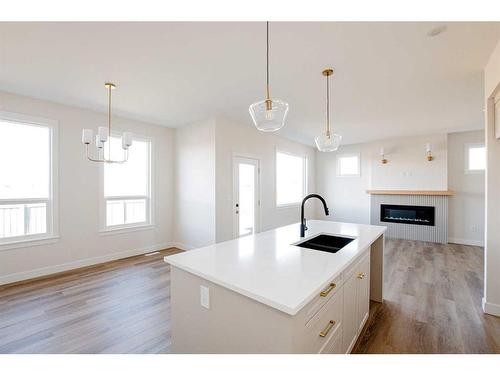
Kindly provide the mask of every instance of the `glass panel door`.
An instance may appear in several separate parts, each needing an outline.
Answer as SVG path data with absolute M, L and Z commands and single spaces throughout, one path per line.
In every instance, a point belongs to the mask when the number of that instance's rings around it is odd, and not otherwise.
M 234 229 L 234 237 L 239 237 L 253 234 L 258 232 L 259 190 L 259 161 L 256 159 L 236 157 L 234 160 L 234 170 L 233 174 L 234 184 L 233 190 L 234 198 L 234 221 L 233 225 Z

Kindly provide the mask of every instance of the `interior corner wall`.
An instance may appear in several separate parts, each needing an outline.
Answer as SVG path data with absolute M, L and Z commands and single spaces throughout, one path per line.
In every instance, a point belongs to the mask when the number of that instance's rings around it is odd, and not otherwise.
M 449 198 L 449 206 L 448 231 L 449 241 L 455 243 L 483 246 L 484 242 L 485 186 L 485 176 L 483 172 L 479 173 L 466 173 L 466 144 L 471 143 L 484 143 L 485 140 L 484 131 L 479 130 L 448 134 L 448 188 L 454 191 L 454 195 Z
M 485 106 L 486 110 L 485 129 L 487 159 L 486 182 L 486 201 L 485 224 L 486 228 L 485 235 L 485 266 L 484 289 L 483 308 L 485 312 L 500 316 L 500 283 L 498 278 L 498 274 L 500 269 L 500 198 L 500 169 L 498 165 L 500 158 L 500 140 L 495 138 L 494 96 L 500 92 L 500 40 L 494 50 L 484 70 Z
M 275 185 L 276 149 L 307 157 L 307 187 L 308 193 L 316 192 L 315 178 L 316 153 L 314 148 L 283 138 L 276 134 L 262 133 L 252 126 L 236 122 L 224 117 L 216 117 L 216 124 L 216 238 L 217 242 L 233 239 L 233 219 L 234 215 L 233 198 L 233 159 L 235 155 L 252 157 L 260 159 L 261 207 L 261 226 L 259 230 L 263 231 L 290 224 L 300 222 L 300 206 L 281 208 L 276 207 Z M 309 218 L 314 218 L 316 202 L 309 201 L 305 212 Z
M 215 203 L 216 198 L 215 193 L 215 119 L 211 118 L 197 123 L 175 129 L 175 206 L 174 237 L 177 246 L 183 249 L 190 249 L 205 246 L 215 243 L 216 238 Z
M 166 248 L 172 245 L 173 171 L 173 130 L 164 127 L 118 117 L 114 117 L 114 128 L 120 131 L 130 131 L 153 139 L 154 192 L 153 207 L 155 227 L 140 230 L 120 232 L 99 233 L 99 164 L 90 162 L 86 159 L 83 145 L 81 143 L 81 132 L 83 128 L 95 127 L 106 122 L 106 114 L 4 92 L 0 92 L 0 111 L 11 112 L 58 121 L 58 155 L 57 161 L 58 175 L 58 206 L 59 238 L 55 242 L 39 244 L 30 243 L 23 247 L 0 250 L 0 284 L 8 283 L 108 261 Z M 1 159 L 0 163 L 9 162 Z

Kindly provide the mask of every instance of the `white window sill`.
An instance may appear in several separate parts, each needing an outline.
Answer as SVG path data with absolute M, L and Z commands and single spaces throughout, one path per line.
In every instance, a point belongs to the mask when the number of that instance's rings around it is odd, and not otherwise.
M 117 235 L 126 233 L 131 232 L 142 231 L 151 230 L 155 228 L 155 224 L 142 224 L 144 225 L 140 225 L 124 227 L 122 226 L 114 228 L 110 228 L 102 229 L 99 231 L 99 235 L 105 236 L 106 235 Z
M 44 236 L 46 237 L 41 237 L 26 239 L 19 239 L 7 242 L 0 243 L 0 251 L 2 251 L 20 248 L 30 247 L 51 244 L 58 242 L 60 238 L 59 236 Z

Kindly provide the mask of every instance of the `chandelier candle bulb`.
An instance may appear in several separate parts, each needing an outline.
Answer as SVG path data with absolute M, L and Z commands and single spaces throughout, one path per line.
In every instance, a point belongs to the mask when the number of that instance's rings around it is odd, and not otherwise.
M 124 132 L 122 136 L 122 147 L 125 151 L 126 150 L 131 146 L 133 141 L 132 142 L 133 134 L 130 132 Z
M 97 148 L 102 149 L 104 147 L 104 143 L 102 142 L 101 141 L 99 135 L 96 135 L 96 146 Z
M 85 144 L 91 144 L 93 139 L 93 130 L 91 129 L 83 129 L 82 132 L 82 143 Z
M 100 142 L 104 143 L 108 141 L 108 128 L 106 127 L 99 127 L 98 130 L 98 137 L 100 141 Z

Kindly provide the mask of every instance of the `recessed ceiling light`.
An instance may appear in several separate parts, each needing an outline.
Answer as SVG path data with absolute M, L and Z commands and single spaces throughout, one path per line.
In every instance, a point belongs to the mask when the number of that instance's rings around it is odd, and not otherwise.
M 445 25 L 441 25 L 430 29 L 427 33 L 427 35 L 430 37 L 435 37 L 441 34 L 447 30 L 447 26 Z

